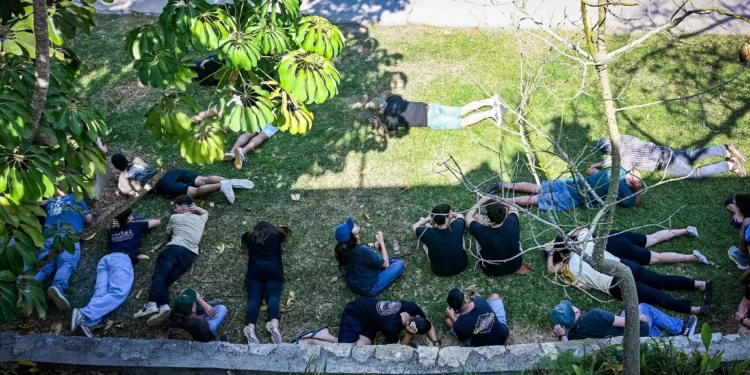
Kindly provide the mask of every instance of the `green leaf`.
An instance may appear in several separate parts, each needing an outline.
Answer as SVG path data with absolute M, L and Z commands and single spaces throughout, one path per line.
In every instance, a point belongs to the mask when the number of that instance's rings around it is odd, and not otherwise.
M 340 29 L 325 18 L 318 16 L 307 16 L 299 19 L 297 29 L 295 35 L 295 41 L 299 47 L 308 52 L 314 52 L 328 59 L 338 56 L 343 49 L 345 40 L 344 36 Z
M 10 282 L 0 282 L 0 324 L 2 324 L 15 320 L 16 316 L 16 311 L 15 306 L 18 299 L 16 282 L 14 280 Z
M 194 126 L 191 132 L 186 133 L 178 140 L 182 156 L 190 163 L 195 163 L 199 165 L 210 164 L 217 160 L 222 160 L 224 156 L 224 150 L 226 138 L 226 134 L 220 122 L 216 120 L 206 120 Z
M 710 327 L 707 323 L 704 323 L 701 330 L 701 338 L 705 349 L 707 353 L 709 348 L 710 345 L 712 333 Z
M 237 89 L 228 86 L 219 102 L 219 108 L 223 108 L 224 118 L 224 125 L 229 127 L 234 131 L 248 131 L 252 132 L 259 131 L 261 127 L 274 121 L 273 108 L 273 103 L 268 99 L 269 93 L 260 87 L 247 84 L 244 84 Z
M 301 50 L 297 50 L 286 54 L 281 60 L 278 67 L 281 87 L 286 91 L 292 94 L 296 100 L 302 103 L 307 104 L 315 103 L 320 104 L 339 93 L 337 87 L 340 81 L 340 75 L 333 65 L 326 59 L 319 55 Z

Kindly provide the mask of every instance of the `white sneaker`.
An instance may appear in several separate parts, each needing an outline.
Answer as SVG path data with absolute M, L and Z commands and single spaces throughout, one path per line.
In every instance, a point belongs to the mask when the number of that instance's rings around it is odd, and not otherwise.
M 164 305 L 160 306 L 157 314 L 150 317 L 147 322 L 147 326 L 156 326 L 164 323 L 169 316 L 171 311 L 169 305 Z
M 57 288 L 53 286 L 47 290 L 47 295 L 52 299 L 56 306 L 60 310 L 66 310 L 70 308 L 70 305 L 64 294 Z
M 235 195 L 230 180 L 221 180 L 220 183 L 220 188 L 221 192 L 225 195 L 229 203 L 234 203 L 235 199 Z
M 234 153 L 230 152 L 224 154 L 224 161 L 232 161 L 235 157 Z
M 81 324 L 79 323 L 83 320 L 83 316 L 78 308 L 74 308 L 72 312 L 71 323 L 71 324 L 70 328 L 71 332 L 75 332 L 76 328 Z
M 233 179 L 229 180 L 231 183 L 233 188 L 247 189 L 251 189 L 254 187 L 254 183 L 250 180 L 246 179 Z
M 693 237 L 699 237 L 698 231 L 696 227 L 692 226 L 688 226 L 687 229 L 688 233 Z
M 157 313 L 159 310 L 155 303 L 156 302 L 147 302 L 142 308 L 142 309 L 135 313 L 133 317 L 135 318 L 139 318 L 148 316 Z
M 235 147 L 233 150 L 234 165 L 237 170 L 241 170 L 244 162 L 246 158 L 244 154 L 243 149 L 239 147 Z

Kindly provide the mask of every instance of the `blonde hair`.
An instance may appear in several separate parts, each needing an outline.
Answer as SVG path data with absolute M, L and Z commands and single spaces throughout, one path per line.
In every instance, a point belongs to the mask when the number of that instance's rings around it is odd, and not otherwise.
M 365 109 L 369 109 L 376 112 L 382 112 L 384 109 L 386 105 L 386 101 L 384 99 L 380 98 L 375 98 L 371 100 L 365 105 Z

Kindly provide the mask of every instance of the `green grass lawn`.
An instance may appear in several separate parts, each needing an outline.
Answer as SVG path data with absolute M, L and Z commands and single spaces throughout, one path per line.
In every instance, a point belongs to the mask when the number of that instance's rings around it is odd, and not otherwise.
M 291 226 L 295 233 L 285 245 L 284 259 L 286 276 L 283 301 L 291 290 L 297 295 L 293 307 L 283 315 L 282 332 L 286 340 L 299 329 L 326 324 L 336 328 L 342 307 L 356 296 L 347 290 L 333 259 L 333 228 L 348 215 L 357 218 L 367 242 L 381 229 L 389 242 L 397 238 L 405 249 L 406 273 L 381 298 L 412 300 L 420 304 L 437 325 L 440 337 L 448 334 L 442 323 L 448 289 L 474 286 L 484 296 L 496 291 L 505 299 L 512 343 L 554 340 L 549 312 L 564 297 L 583 308 L 599 307 L 619 313 L 620 302 L 599 302 L 574 289 L 558 287 L 545 275 L 543 257 L 535 252 L 524 257 L 534 267 L 531 275 L 489 278 L 472 265 L 458 277 L 435 278 L 409 227 L 437 203 L 447 202 L 464 212 L 476 201 L 473 194 L 437 164 L 440 157 L 454 156 L 473 183 L 479 184 L 501 173 L 504 178 L 528 179 L 517 137 L 488 121 L 460 131 L 409 130 L 390 140 L 371 133 L 366 121 L 370 114 L 361 109 L 370 97 L 395 92 L 415 100 L 458 106 L 497 90 L 512 105 L 519 103 L 520 51 L 529 56 L 547 56 L 550 50 L 524 33 L 402 27 L 374 27 L 367 30 L 347 27 L 348 47 L 336 63 L 343 77 L 339 96 L 315 109 L 315 125 L 308 134 L 296 137 L 282 132 L 250 156 L 242 172 L 227 163 L 208 166 L 180 165 L 203 174 L 252 179 L 257 186 L 252 191 L 238 191 L 236 204 L 230 206 L 219 192 L 205 199 L 211 215 L 195 266 L 171 287 L 172 295 L 189 286 L 207 296 L 225 300 L 231 312 L 220 331 L 241 344 L 247 298 L 244 283 L 247 256 L 240 248 L 240 235 L 261 219 Z M 733 313 L 745 287 L 736 281 L 740 273 L 726 257 L 727 248 L 736 242 L 738 232 L 729 226 L 729 214 L 722 208 L 725 198 L 747 190 L 747 182 L 729 174 L 700 182 L 678 181 L 648 192 L 640 209 L 618 210 L 615 226 L 622 229 L 662 222 L 669 227 L 697 226 L 702 235 L 698 239 L 679 238 L 655 250 L 690 253 L 697 248 L 723 268 L 715 269 L 694 264 L 652 267 L 660 271 L 715 281 L 713 316 L 707 320 L 715 331 L 734 332 Z M 101 16 L 92 37 L 80 36 L 71 44 L 87 66 L 79 82 L 79 95 L 101 112 L 113 131 L 105 140 L 111 152 L 124 151 L 139 154 L 157 164 L 165 164 L 179 156 L 176 144 L 155 140 L 143 126 L 147 109 L 155 103 L 161 92 L 138 84 L 130 59 L 122 47 L 125 31 L 150 20 L 144 17 Z M 742 37 L 705 36 L 688 38 L 686 44 L 677 44 L 663 36 L 616 61 L 610 69 L 615 93 L 624 101 L 617 106 L 637 104 L 690 93 L 737 74 L 736 52 Z M 733 142 L 750 154 L 750 79 L 745 75 L 730 85 L 696 99 L 623 112 L 619 116 L 620 131 L 681 149 Z M 543 72 L 548 85 L 532 97 L 532 120 L 558 138 L 571 155 L 577 155 L 581 147 L 607 133 L 593 70 L 588 72 L 584 95 L 569 99 L 581 85 L 580 68 L 561 59 L 547 66 Z M 142 251 L 151 258 L 135 266 L 135 283 L 128 302 L 109 316 L 114 326 L 94 333 L 102 336 L 163 337 L 166 330 L 149 328 L 131 316 L 145 301 L 157 251 L 150 250 L 164 238 L 163 227 L 146 237 Z M 106 251 L 104 230 L 86 245 L 68 295 L 73 306 L 84 306 L 93 293 L 97 263 Z M 166 222 L 171 210 L 168 200 L 146 198 L 133 209 Z M 66 327 L 70 314 L 53 311 L 30 331 L 49 332 L 57 322 Z M 532 234 L 545 228 L 522 216 L 522 240 L 525 247 L 533 246 Z M 564 166 L 541 152 L 540 164 L 548 177 L 556 178 Z M 595 211 L 580 211 L 558 217 L 562 223 L 571 223 L 574 216 L 585 221 Z M 208 106 L 212 92 L 196 85 L 189 89 Z M 515 119 L 506 115 L 504 127 L 516 130 Z M 699 293 L 676 294 L 699 302 Z M 270 336 L 261 328 L 260 341 L 270 343 Z M 648 183 L 657 182 L 659 175 L 646 175 Z M 612 41 L 613 47 L 624 44 L 625 38 Z M 298 202 L 291 199 L 292 192 L 302 195 Z M 535 134 L 537 147 L 547 147 Z M 402 194 L 400 186 L 413 186 Z

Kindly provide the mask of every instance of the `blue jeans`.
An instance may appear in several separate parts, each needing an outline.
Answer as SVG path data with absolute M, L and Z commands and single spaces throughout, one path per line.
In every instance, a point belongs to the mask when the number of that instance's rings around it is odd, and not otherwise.
M 692 165 L 702 159 L 716 157 L 724 157 L 727 153 L 725 146 L 713 146 L 694 150 L 672 150 L 672 155 L 665 169 L 666 174 L 675 177 L 681 177 L 690 176 L 686 179 L 694 180 L 698 180 L 714 176 L 714 175 L 726 172 L 729 170 L 728 162 L 724 161 L 700 167 L 694 169 Z
M 540 193 L 537 197 L 538 199 L 538 206 L 540 211 L 549 211 L 554 212 L 571 210 L 578 206 L 578 204 L 573 197 L 571 191 L 570 187 L 566 184 L 564 180 L 556 180 L 548 181 L 546 180 L 541 182 Z
M 93 295 L 87 306 L 81 309 L 81 313 L 86 317 L 82 325 L 94 325 L 99 324 L 103 317 L 111 312 L 125 302 L 128 297 L 133 283 L 134 277 L 132 262 L 126 254 L 122 253 L 112 253 L 103 257 L 98 264 L 95 290 Z
M 383 269 L 378 275 L 378 279 L 376 283 L 366 297 L 375 297 L 381 294 L 399 277 L 403 274 L 406 265 L 400 259 L 393 257 L 389 258 L 390 263 L 388 268 Z
M 228 313 L 227 308 L 223 305 L 217 305 L 212 307 L 215 311 L 215 316 L 216 317 L 212 318 L 205 314 L 201 306 L 196 304 L 196 315 L 200 316 L 206 319 L 210 330 L 215 336 L 216 333 L 225 319 Z
M 64 250 L 54 259 L 39 270 L 35 277 L 38 281 L 43 282 L 51 275 L 55 274 L 51 286 L 57 288 L 63 293 L 67 290 L 70 278 L 76 269 L 81 256 L 80 243 L 76 243 L 74 255 Z M 40 260 L 52 251 L 53 237 L 45 240 L 44 245 L 37 257 L 37 260 Z
M 642 302 L 639 306 L 640 314 L 644 315 L 648 318 L 649 334 L 650 337 L 660 337 L 662 329 L 671 335 L 677 335 L 681 332 L 684 323 L 681 319 L 670 316 L 650 305 Z M 625 312 L 623 311 L 620 316 L 625 316 Z

